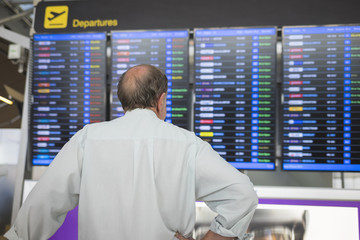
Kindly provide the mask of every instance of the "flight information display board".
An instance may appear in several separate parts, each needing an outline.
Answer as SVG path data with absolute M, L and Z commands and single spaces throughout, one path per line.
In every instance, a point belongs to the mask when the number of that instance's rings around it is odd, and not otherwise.
M 187 30 L 179 30 L 175 31 L 120 31 L 112 32 L 112 81 L 111 114 L 112 119 L 122 116 L 124 112 L 118 99 L 117 94 L 117 85 L 120 77 L 128 68 L 141 64 L 149 64 L 159 68 L 167 75 L 168 81 L 167 108 L 167 113 L 165 121 L 170 122 L 180 127 L 187 129 L 188 127 L 189 84 L 188 69 L 188 48 L 189 34 Z
M 360 171 L 360 30 L 360 26 L 323 26 L 319 27 L 283 27 L 283 63 L 284 67 L 283 98 L 283 170 L 333 171 Z
M 74 134 L 86 124 L 105 120 L 106 68 L 106 33 L 82 33 L 80 34 L 34 34 L 33 40 L 32 96 L 33 100 L 31 110 L 31 124 L 30 128 L 32 161 L 33 165 L 49 165 L 62 147 L 70 138 Z
M 194 113 L 194 130 L 197 135 L 209 142 L 216 151 L 236 168 L 240 169 L 275 170 L 275 128 L 276 84 L 276 40 L 277 34 L 276 27 L 270 28 L 209 29 L 195 29 L 195 91 L 196 97 Z

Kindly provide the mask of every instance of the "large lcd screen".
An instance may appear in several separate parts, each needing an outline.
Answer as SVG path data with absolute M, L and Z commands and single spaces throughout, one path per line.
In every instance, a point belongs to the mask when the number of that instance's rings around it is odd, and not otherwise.
M 163 31 L 120 31 L 112 32 L 112 59 L 111 63 L 112 81 L 111 114 L 112 119 L 122 116 L 124 112 L 118 99 L 117 94 L 117 84 L 121 75 L 129 68 L 141 64 L 149 64 L 159 68 L 167 75 L 168 81 L 167 108 L 167 113 L 165 121 L 176 125 L 183 128 L 188 129 L 188 113 L 189 97 L 188 48 L 189 34 L 187 30 Z
M 320 27 L 283 27 L 283 34 L 283 81 L 283 170 L 330 171 L 360 171 L 360 55 L 360 26 L 324 26 Z
M 32 165 L 49 165 L 62 147 L 69 139 L 73 135 L 86 124 L 105 120 L 106 69 L 106 33 L 83 33 L 79 34 L 35 34 L 33 38 L 32 59 L 33 57 L 32 77 L 31 81 L 32 91 L 31 124 L 30 130 Z
M 250 169 L 271 170 L 275 169 L 275 117 L 276 95 L 276 42 L 277 32 L 275 27 L 269 28 L 208 29 L 195 29 L 195 89 L 194 130 L 196 134 L 206 141 L 208 141 L 217 152 L 237 169 Z

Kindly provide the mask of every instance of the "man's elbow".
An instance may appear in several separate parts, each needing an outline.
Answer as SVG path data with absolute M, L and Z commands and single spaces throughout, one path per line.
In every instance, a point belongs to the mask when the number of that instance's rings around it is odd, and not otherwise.
M 246 208 L 248 211 L 246 212 L 250 212 L 253 211 L 257 208 L 258 204 L 258 197 L 252 185 L 245 186 L 242 184 L 238 185 L 238 183 L 236 189 L 238 193 L 237 192 L 238 197 L 237 199 L 237 203 L 240 207 L 241 205 L 243 210 L 244 209 Z
M 249 208 L 253 209 L 256 209 L 258 205 L 259 200 L 257 195 L 254 189 L 251 190 L 253 190 L 249 197 L 251 201 L 251 207 Z

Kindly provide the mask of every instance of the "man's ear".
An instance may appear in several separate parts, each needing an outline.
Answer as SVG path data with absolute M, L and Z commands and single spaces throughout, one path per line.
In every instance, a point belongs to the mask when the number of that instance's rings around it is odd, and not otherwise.
M 165 92 L 161 94 L 158 100 L 157 105 L 157 111 L 160 112 L 161 112 L 161 108 L 166 107 L 166 93 Z M 164 104 L 165 106 L 163 106 Z

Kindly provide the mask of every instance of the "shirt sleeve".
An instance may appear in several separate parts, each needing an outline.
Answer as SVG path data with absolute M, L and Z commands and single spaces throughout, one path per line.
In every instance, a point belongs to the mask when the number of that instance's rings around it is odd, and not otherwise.
M 198 144 L 199 148 L 196 159 L 196 196 L 197 200 L 205 202 L 209 208 L 218 214 L 211 223 L 210 230 L 224 237 L 237 237 L 240 239 L 246 239 L 245 234 L 256 208 L 258 203 L 258 199 L 252 184 L 247 176 L 243 174 L 233 167 L 216 153 L 209 144 L 199 139 Z
M 64 222 L 67 212 L 76 207 L 78 203 L 83 155 L 82 139 L 84 139 L 84 128 L 74 135 L 64 146 L 55 158 L 29 195 L 19 211 L 13 227 L 4 235 L 10 240 L 16 239 L 23 240 L 44 240 L 50 238 L 62 224 Z

